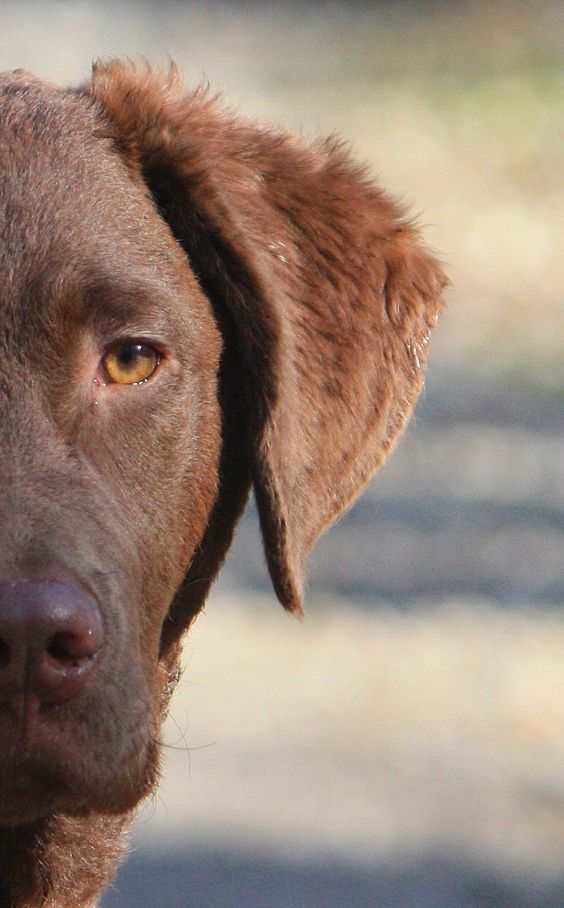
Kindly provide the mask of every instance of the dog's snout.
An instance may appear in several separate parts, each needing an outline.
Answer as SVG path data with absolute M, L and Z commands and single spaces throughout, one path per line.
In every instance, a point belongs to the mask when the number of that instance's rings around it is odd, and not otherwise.
M 37 700 L 42 705 L 59 704 L 77 695 L 88 679 L 102 646 L 104 635 L 102 617 L 96 602 L 81 589 L 60 582 L 48 581 L 0 583 L 0 702 L 9 702 L 25 694 Z

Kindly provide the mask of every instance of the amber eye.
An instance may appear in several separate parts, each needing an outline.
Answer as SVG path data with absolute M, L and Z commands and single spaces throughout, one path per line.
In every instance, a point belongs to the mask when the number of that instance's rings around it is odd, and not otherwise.
M 157 350 L 148 345 L 130 342 L 121 345 L 107 352 L 103 358 L 102 362 L 110 382 L 120 384 L 139 384 L 150 378 L 158 367 L 160 360 L 160 356 Z

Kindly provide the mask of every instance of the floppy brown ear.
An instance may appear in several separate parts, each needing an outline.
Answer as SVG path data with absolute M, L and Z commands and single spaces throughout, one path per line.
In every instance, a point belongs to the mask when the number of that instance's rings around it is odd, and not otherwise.
M 422 383 L 429 333 L 436 321 L 445 280 L 441 267 L 420 243 L 416 231 L 387 196 L 374 187 L 334 138 L 311 146 L 276 130 L 259 127 L 227 112 L 201 89 L 186 95 L 174 69 L 165 74 L 127 64 L 96 65 L 90 90 L 117 129 L 116 142 L 133 167 L 140 168 L 161 213 L 185 250 L 226 338 L 221 386 L 225 423 L 220 496 L 201 550 L 190 567 L 183 594 L 201 602 L 225 552 L 253 479 L 269 570 L 278 596 L 287 610 L 301 612 L 301 588 L 305 558 L 318 535 L 347 506 L 384 460 L 405 424 Z

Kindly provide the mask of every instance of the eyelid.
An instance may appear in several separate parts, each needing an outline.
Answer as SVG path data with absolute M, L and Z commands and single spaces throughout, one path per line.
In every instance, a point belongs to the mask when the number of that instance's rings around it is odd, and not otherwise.
M 152 347 L 163 357 L 167 355 L 168 343 L 163 337 L 147 334 L 141 332 L 117 336 L 109 339 L 100 343 L 100 354 L 102 356 L 114 349 L 122 346 L 131 345 L 139 345 Z

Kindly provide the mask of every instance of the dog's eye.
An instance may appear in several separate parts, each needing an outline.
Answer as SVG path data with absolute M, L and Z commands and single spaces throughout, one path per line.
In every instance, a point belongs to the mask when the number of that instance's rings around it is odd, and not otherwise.
M 152 346 L 131 342 L 127 342 L 107 352 L 103 358 L 102 363 L 109 379 L 112 383 L 132 385 L 144 382 L 151 377 L 158 367 L 160 360 L 160 354 Z

